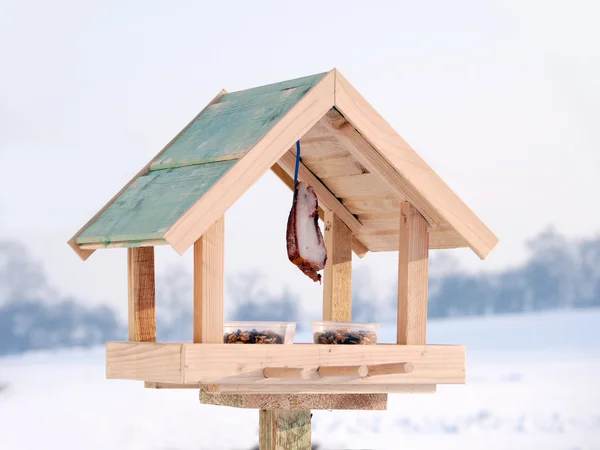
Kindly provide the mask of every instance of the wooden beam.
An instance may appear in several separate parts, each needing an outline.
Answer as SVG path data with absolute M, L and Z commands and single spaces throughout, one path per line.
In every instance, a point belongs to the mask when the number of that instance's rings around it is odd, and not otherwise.
M 425 345 L 426 339 L 428 288 L 428 224 L 414 206 L 407 202 L 402 202 L 401 207 L 399 261 L 398 278 L 398 308 L 397 331 L 397 343 L 405 345 Z
M 154 389 L 200 389 L 200 384 L 189 384 L 173 383 L 151 382 L 147 381 L 143 383 L 145 388 Z
M 184 127 L 184 128 L 161 149 L 135 176 L 101 208 L 86 224 L 82 226 L 68 242 L 68 244 L 78 255 L 84 262 L 96 249 L 82 249 L 81 246 L 76 243 L 76 238 L 93 222 L 138 178 L 147 174 L 152 163 L 164 153 L 169 147 L 176 140 L 184 133 L 209 106 L 219 101 L 227 92 L 224 88 Z
M 368 393 L 364 394 L 356 393 L 349 394 L 320 392 L 312 394 L 297 394 L 293 392 L 278 394 L 269 394 L 257 392 L 241 393 L 228 392 L 212 393 L 212 386 L 202 385 L 200 389 L 200 403 L 205 404 L 251 409 L 290 410 L 387 410 L 387 393 Z M 282 389 L 285 393 L 287 385 Z
M 437 384 L 465 384 L 465 347 L 458 345 L 404 345 L 388 344 L 366 345 L 330 345 L 308 344 L 270 345 L 238 345 L 181 343 L 120 342 L 108 342 L 106 346 L 107 364 L 107 378 L 170 383 L 207 384 L 257 384 L 268 385 L 297 384 L 339 384 L 340 380 L 314 377 L 308 380 L 286 379 L 264 379 L 263 367 L 303 367 L 315 372 L 318 367 L 344 365 L 348 366 L 390 364 L 401 362 L 412 362 L 414 369 L 409 373 L 343 380 L 344 385 Z
M 124 248 L 147 247 L 151 247 L 163 245 L 167 245 L 167 242 L 161 239 L 155 239 L 157 240 L 133 241 L 123 241 L 107 243 L 98 243 L 80 244 L 79 248 L 83 250 L 91 250 L 111 248 Z
M 323 320 L 330 321 L 343 321 L 348 322 L 352 320 L 352 262 L 351 243 L 352 233 L 339 217 L 332 211 L 326 211 L 325 216 L 324 239 L 327 250 L 327 260 L 324 270 L 323 303 Z
M 353 154 L 370 172 L 374 166 L 391 181 L 394 188 L 399 189 L 420 212 L 431 226 L 436 227 L 446 220 L 454 230 L 468 242 L 471 248 L 481 259 L 485 259 L 497 244 L 499 240 L 474 213 L 437 174 L 398 134 L 339 71 L 335 70 L 335 107 L 371 146 L 363 146 L 366 163 L 357 158 L 358 152 Z
M 259 423 L 260 423 L 259 446 L 260 450 L 311 450 L 312 446 L 311 441 L 311 419 L 312 415 L 309 410 L 267 410 L 261 409 Z
M 326 75 L 303 96 L 301 100 L 282 117 L 259 142 L 250 149 L 245 156 L 234 165 L 191 207 L 164 233 L 164 238 L 179 254 L 183 254 L 191 244 L 211 226 L 217 218 L 222 216 L 256 181 L 260 177 L 266 173 L 297 140 L 302 136 L 333 106 L 334 92 L 334 75 L 333 71 Z
M 223 342 L 224 304 L 224 216 L 222 216 L 194 244 L 194 308 L 193 339 L 194 343 L 212 343 L 217 344 Z
M 271 168 L 272 172 L 292 191 L 294 190 L 293 179 L 277 162 Z M 358 257 L 362 259 L 369 252 L 368 248 L 364 245 L 352 234 L 352 250 Z M 325 211 L 320 205 L 318 208 L 319 218 L 324 221 L 325 215 Z
M 365 384 L 359 385 L 337 384 L 312 384 L 308 385 L 304 384 L 267 385 L 256 383 L 254 384 L 233 384 L 207 385 L 207 392 L 214 393 L 257 394 L 275 394 L 279 395 L 288 394 L 319 394 L 346 395 L 346 399 L 350 400 L 353 397 L 345 394 L 386 394 L 390 393 L 401 394 L 428 394 L 436 392 L 436 384 L 429 385 L 425 384 L 411 385 L 396 385 L 392 384 L 386 385 L 373 385 Z M 173 385 L 175 389 L 179 386 L 187 386 L 198 389 L 198 385 Z M 162 386 L 164 383 L 155 383 Z
M 127 249 L 128 261 L 128 304 L 129 340 L 139 342 L 156 342 L 156 334 L 155 295 L 155 282 L 154 247 L 138 247 Z
M 151 171 L 169 169 L 187 166 L 218 162 L 229 161 L 242 158 L 247 152 L 236 152 L 228 154 L 210 157 L 206 157 L 194 159 L 187 159 L 182 161 L 168 162 L 159 162 L 151 164 L 149 170 Z

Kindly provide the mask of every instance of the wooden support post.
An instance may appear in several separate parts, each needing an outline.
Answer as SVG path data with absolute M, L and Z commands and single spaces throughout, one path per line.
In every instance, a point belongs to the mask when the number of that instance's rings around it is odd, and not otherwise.
M 155 295 L 155 280 L 154 247 L 136 247 L 127 249 L 128 261 L 128 305 L 129 341 L 146 342 L 156 342 L 156 334 Z
M 224 310 L 224 217 L 223 215 L 194 244 L 194 314 L 193 337 L 194 343 L 222 343 L 223 335 Z
M 260 410 L 260 425 L 259 446 L 260 450 L 311 450 L 311 414 L 310 410 Z
M 323 302 L 323 320 L 330 321 L 351 321 L 352 313 L 352 252 L 351 247 L 352 233 L 339 217 L 333 211 L 325 211 L 324 224 L 324 239 L 328 256 L 324 271 Z
M 409 202 L 402 202 L 401 207 L 399 255 L 397 344 L 408 345 L 419 345 L 426 344 L 427 307 L 428 295 L 428 253 L 429 243 L 428 224 L 420 213 Z

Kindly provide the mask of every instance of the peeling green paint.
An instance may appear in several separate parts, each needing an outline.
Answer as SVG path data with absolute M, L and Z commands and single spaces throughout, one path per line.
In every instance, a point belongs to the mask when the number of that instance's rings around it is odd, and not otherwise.
M 150 166 L 150 171 L 137 179 L 91 223 L 82 232 L 76 239 L 77 244 L 92 243 L 104 243 L 130 241 L 132 246 L 139 245 L 140 241 L 164 238 L 164 233 L 193 205 L 241 158 L 268 133 L 271 129 L 326 73 L 310 76 L 226 94 L 215 103 L 207 107 L 190 125 Z
M 239 160 L 227 161 L 182 167 L 151 172 L 137 179 L 92 223 L 76 239 L 77 244 L 90 243 L 99 243 L 119 241 L 136 241 L 162 238 L 167 229 L 197 201 L 227 170 Z

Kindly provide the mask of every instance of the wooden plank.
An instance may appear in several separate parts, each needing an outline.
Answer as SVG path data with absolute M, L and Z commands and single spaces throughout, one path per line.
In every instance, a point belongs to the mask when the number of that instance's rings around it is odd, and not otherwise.
M 352 232 L 356 234 L 360 232 L 362 225 L 341 203 L 317 177 L 316 177 L 301 163 L 299 167 L 298 175 L 298 179 L 306 183 L 312 187 L 325 208 L 334 211 Z M 277 164 L 284 169 L 292 177 L 295 170 L 296 160 L 295 151 L 290 150 L 282 156 Z
M 270 168 L 276 176 L 292 191 L 294 190 L 293 182 L 293 178 L 282 168 L 276 163 Z M 364 245 L 354 236 L 352 236 L 352 250 L 358 257 L 362 259 L 368 252 L 368 248 Z M 318 208 L 319 215 L 319 219 L 323 220 L 325 216 L 325 212 L 320 205 Z
M 445 227 L 441 227 L 437 229 L 433 229 L 429 228 L 429 249 L 448 249 L 469 247 L 469 243 L 462 237 L 456 233 L 453 229 L 449 229 Z
M 235 160 L 239 159 L 244 156 L 246 151 L 240 152 L 228 153 L 223 155 L 201 156 L 194 158 L 190 157 L 190 159 L 174 161 L 168 160 L 160 162 L 156 162 L 151 165 L 149 171 L 157 170 L 162 170 L 183 167 L 189 165 L 196 165 L 203 164 L 226 161 Z
M 365 168 L 353 158 L 350 155 L 342 157 L 310 157 L 304 156 L 301 147 L 302 157 L 302 163 L 314 174 L 320 179 L 368 173 L 367 169 Z
M 137 241 L 163 238 L 165 231 L 180 217 L 220 179 L 236 164 L 236 159 L 206 164 L 152 171 L 134 181 L 128 189 L 113 204 L 109 206 L 100 218 L 86 229 L 77 239 L 78 244 L 119 241 Z
M 310 394 L 251 394 L 223 393 L 217 394 L 209 393 L 202 387 L 200 393 L 200 403 L 240 408 L 257 409 L 286 410 L 387 410 L 387 394 L 382 393 L 366 394 L 330 394 L 326 393 Z
M 395 385 L 391 384 L 387 385 L 383 384 L 379 385 L 350 385 L 346 384 L 338 385 L 332 384 L 324 385 L 320 384 L 300 385 L 295 384 L 277 385 L 268 385 L 257 383 L 252 384 L 234 384 L 208 385 L 207 391 L 211 393 L 261 394 L 319 394 L 323 393 L 336 394 L 372 394 L 377 393 L 410 394 L 430 394 L 436 392 L 436 385 Z M 198 385 L 189 385 L 195 388 Z
M 399 238 L 397 234 L 391 235 L 385 235 L 381 236 L 376 234 L 361 233 L 360 238 L 362 242 L 364 242 L 366 246 L 368 246 L 369 250 L 373 252 L 381 252 L 398 251 L 399 245 Z
M 223 343 L 224 305 L 224 215 L 218 220 L 194 244 L 194 309 L 193 342 L 198 343 Z
M 339 71 L 335 70 L 335 106 L 352 126 L 338 131 L 348 145 L 348 150 L 372 173 L 380 174 L 403 193 L 433 227 L 445 221 L 449 223 L 453 229 L 469 243 L 472 249 L 481 259 L 485 259 L 491 250 L 496 246 L 498 239 L 488 228 L 446 184 L 420 156 L 416 153 L 342 75 Z M 353 138 L 357 130 L 371 146 L 356 147 L 359 142 Z M 361 149 L 353 152 L 351 147 Z M 359 155 L 364 155 L 364 160 L 359 159 Z
M 125 342 L 107 342 L 106 347 L 106 379 L 114 379 L 148 381 L 155 381 L 167 383 L 183 383 L 182 370 L 182 345 L 175 343 Z
M 336 138 L 330 135 L 323 137 L 312 137 L 314 126 L 301 138 L 301 154 L 302 158 L 341 158 L 350 156 L 350 154 Z M 318 125 L 321 122 L 317 122 Z
M 394 230 L 398 234 L 398 230 L 400 219 L 400 207 L 398 210 L 391 212 L 384 212 L 361 214 L 357 216 L 363 225 L 363 232 L 367 233 L 371 230 Z
M 311 88 L 297 104 L 275 124 L 265 136 L 191 207 L 163 236 L 180 255 L 220 217 L 268 170 L 277 162 L 289 148 L 333 106 L 334 73 L 330 72 L 321 81 Z
M 144 381 L 144 387 L 150 389 L 200 389 L 200 384 L 190 384 L 172 383 L 152 382 Z
M 156 240 L 134 241 L 123 241 L 100 243 L 80 244 L 79 248 L 83 250 L 91 250 L 111 248 L 122 248 L 145 247 L 152 247 L 156 246 L 167 245 L 167 242 L 161 239 L 154 239 Z
M 323 302 L 323 320 L 330 321 L 352 321 L 352 260 L 351 243 L 352 233 L 339 217 L 332 211 L 326 211 L 325 216 L 324 239 L 328 255 L 324 271 Z
M 237 345 L 219 344 L 165 343 L 161 344 L 141 342 L 117 343 L 108 342 L 105 346 L 113 364 L 110 378 L 123 379 L 135 379 L 141 381 L 214 384 L 246 384 L 259 382 L 263 384 L 344 384 L 352 385 L 375 384 L 463 384 L 465 380 L 465 350 L 463 346 L 451 345 L 407 345 L 385 344 L 353 346 L 308 344 L 268 345 Z M 410 373 L 398 375 L 387 375 L 364 379 L 319 378 L 315 371 L 322 366 L 363 365 L 385 364 L 411 361 L 415 369 Z M 172 366 L 169 373 L 169 363 L 154 358 L 155 366 L 162 369 L 147 370 L 147 366 L 143 364 L 136 368 L 136 359 L 145 360 L 147 355 L 155 355 L 156 348 L 169 348 L 175 354 L 183 353 L 177 362 L 185 361 L 183 379 L 173 379 L 172 373 L 181 368 Z M 268 366 L 279 367 L 300 367 L 311 369 L 311 378 L 307 380 L 265 379 L 262 370 Z
M 77 237 L 91 224 L 96 221 L 101 214 L 118 198 L 119 198 L 124 191 L 128 189 L 133 182 L 138 178 L 148 173 L 150 165 L 165 152 L 174 141 L 178 139 L 203 112 L 211 105 L 219 101 L 222 96 L 227 92 L 223 89 L 183 128 L 183 129 L 159 152 L 133 177 L 129 181 L 126 185 L 109 200 L 87 223 L 80 228 L 68 242 L 69 246 L 75 251 L 82 260 L 87 260 L 95 250 L 91 249 L 84 250 L 79 248 L 79 246 L 76 242 Z
M 393 193 L 387 184 L 381 180 L 379 176 L 372 173 L 366 173 L 362 174 L 334 177 L 321 180 L 331 192 L 338 198 L 343 198 L 361 196 L 369 197 L 374 196 L 374 197 L 390 195 Z
M 399 250 L 399 236 L 396 230 L 380 230 L 374 233 L 366 232 L 361 233 L 360 238 L 363 243 L 373 252 L 386 252 Z M 446 231 L 430 231 L 429 236 L 429 250 L 463 248 L 468 247 L 468 244 L 459 236 L 455 233 L 451 232 L 449 238 Z
M 405 201 L 401 206 L 400 235 L 399 262 L 398 289 L 398 302 L 397 343 L 404 345 L 424 345 L 426 341 L 428 288 L 428 224 L 415 207 Z
M 327 74 L 322 73 L 295 80 L 290 80 L 265 86 L 261 86 L 232 93 L 227 93 L 215 103 L 209 106 L 183 134 L 171 145 L 169 149 L 152 163 L 150 170 L 164 167 L 196 164 L 201 159 L 222 157 L 233 154 L 244 154 L 258 143 L 294 106 L 308 91 Z
M 353 214 L 357 215 L 384 212 L 397 212 L 400 208 L 400 204 L 406 199 L 401 199 L 394 195 L 388 195 L 390 196 L 373 197 L 375 196 L 363 197 L 365 196 L 349 197 L 343 198 L 342 201 L 343 205 Z
M 259 450 L 312 450 L 311 437 L 311 415 L 310 410 L 269 410 L 261 409 L 259 412 Z
M 146 342 L 156 342 L 155 286 L 154 247 L 138 247 L 127 249 L 128 263 L 128 314 L 129 336 L 129 341 Z

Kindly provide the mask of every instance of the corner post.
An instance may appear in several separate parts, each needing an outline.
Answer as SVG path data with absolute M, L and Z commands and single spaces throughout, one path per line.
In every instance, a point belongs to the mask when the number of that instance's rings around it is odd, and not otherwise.
M 221 216 L 194 244 L 194 308 L 193 343 L 222 343 L 224 318 L 224 216 Z
M 128 263 L 128 313 L 129 341 L 144 342 L 156 342 L 156 334 L 155 295 L 155 278 L 154 247 L 135 247 L 127 249 Z
M 324 239 L 328 254 L 327 261 L 324 269 L 323 302 L 323 320 L 330 321 L 352 321 L 352 232 L 334 212 L 326 210 L 324 220 Z
M 402 202 L 401 207 L 399 256 L 398 281 L 398 307 L 397 330 L 397 344 L 406 345 L 426 345 L 427 306 L 428 296 L 428 261 L 429 241 L 428 224 L 414 206 L 407 202 Z

